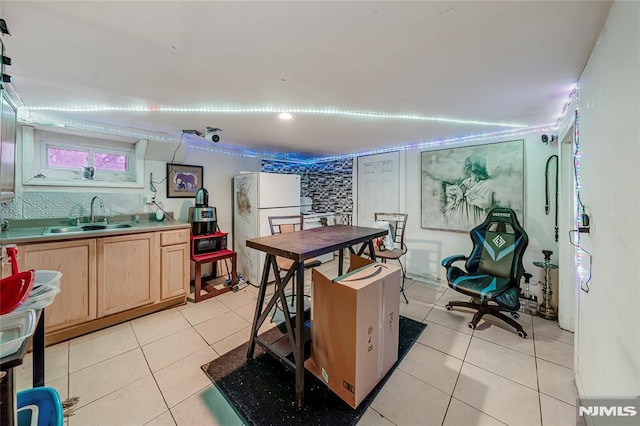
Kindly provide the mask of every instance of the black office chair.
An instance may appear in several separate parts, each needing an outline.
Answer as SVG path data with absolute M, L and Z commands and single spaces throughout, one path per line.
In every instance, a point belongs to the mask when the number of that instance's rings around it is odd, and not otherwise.
M 303 215 L 280 216 L 272 216 L 268 217 L 271 233 L 273 235 L 284 233 L 294 232 L 302 230 L 304 226 Z M 281 271 L 288 271 L 293 265 L 294 261 L 289 259 L 278 256 L 276 256 L 276 264 Z M 291 305 L 290 312 L 295 313 L 295 291 L 297 275 L 294 275 L 292 282 L 292 294 L 286 297 L 291 297 Z M 316 267 L 321 265 L 320 261 L 316 259 L 309 259 L 304 262 L 304 268 L 306 269 Z M 273 311 L 271 322 L 274 319 L 276 310 Z M 277 303 L 276 305 L 277 309 L 282 309 Z M 308 298 L 311 296 L 305 294 L 304 296 Z
M 472 297 L 471 302 L 453 301 L 446 305 L 447 310 L 451 310 L 455 305 L 478 310 L 468 324 L 471 329 L 475 329 L 477 324 L 484 314 L 488 314 L 501 319 L 516 329 L 519 336 L 525 338 L 527 334 L 519 323 L 502 313 L 502 311 L 510 312 L 511 316 L 517 320 L 520 306 L 519 298 L 520 292 L 519 282 L 525 272 L 522 263 L 522 258 L 528 243 L 527 234 L 520 225 L 514 211 L 507 208 L 496 208 L 490 211 L 485 221 L 471 231 L 470 235 L 474 245 L 473 250 L 469 257 L 455 255 L 443 259 L 442 264 L 447 270 L 448 284 L 452 289 Z M 455 262 L 465 260 L 466 271 L 451 265 Z

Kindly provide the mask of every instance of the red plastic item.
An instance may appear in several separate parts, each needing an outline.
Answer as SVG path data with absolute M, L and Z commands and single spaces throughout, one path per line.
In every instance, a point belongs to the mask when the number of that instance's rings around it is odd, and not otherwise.
M 8 254 L 10 262 L 12 265 L 12 275 L 16 275 L 19 274 L 17 258 L 18 251 L 17 247 L 13 246 L 10 246 L 6 248 L 7 256 Z
M 15 309 L 27 299 L 32 289 L 35 277 L 35 273 L 33 269 L 25 272 L 15 274 L 0 280 L 0 315 L 8 313 Z

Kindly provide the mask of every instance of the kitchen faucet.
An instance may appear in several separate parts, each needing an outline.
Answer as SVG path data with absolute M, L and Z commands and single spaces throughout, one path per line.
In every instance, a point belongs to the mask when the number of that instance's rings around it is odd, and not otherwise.
M 94 202 L 97 200 L 95 199 L 99 200 L 99 204 L 100 208 L 104 208 L 104 203 L 101 197 L 99 196 L 94 196 L 91 201 L 90 206 L 90 216 L 89 220 L 90 224 L 95 222 L 94 209 Z

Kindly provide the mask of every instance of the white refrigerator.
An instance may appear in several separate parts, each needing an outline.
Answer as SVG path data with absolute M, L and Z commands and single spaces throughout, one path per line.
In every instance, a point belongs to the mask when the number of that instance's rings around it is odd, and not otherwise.
M 237 175 L 233 178 L 234 209 L 233 213 L 234 221 L 233 232 L 234 249 L 237 253 L 237 271 L 246 281 L 257 286 L 260 284 L 265 257 L 265 253 L 246 246 L 246 241 L 253 238 L 271 235 L 268 218 L 270 216 L 277 216 L 296 215 L 300 214 L 300 175 L 256 172 Z

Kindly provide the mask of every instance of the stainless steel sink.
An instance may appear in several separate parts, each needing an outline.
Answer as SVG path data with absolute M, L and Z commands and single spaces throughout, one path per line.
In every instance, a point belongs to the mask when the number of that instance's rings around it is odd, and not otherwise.
M 92 231 L 104 231 L 120 229 L 129 228 L 133 227 L 133 225 L 128 223 L 120 223 L 116 224 L 87 224 L 75 226 L 53 227 L 49 227 L 44 230 L 43 234 L 57 234 L 76 233 Z
M 124 223 L 123 223 L 122 224 L 118 224 L 108 225 L 108 228 L 112 229 L 129 228 L 134 226 L 132 224 Z
M 107 229 L 108 226 L 106 225 L 85 225 L 81 226 L 82 231 L 89 231 L 102 230 Z

